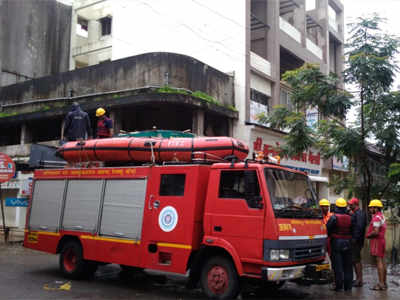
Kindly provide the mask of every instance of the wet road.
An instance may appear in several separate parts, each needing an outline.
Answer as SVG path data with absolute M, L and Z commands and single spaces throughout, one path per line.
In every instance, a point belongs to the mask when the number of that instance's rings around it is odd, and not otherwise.
M 205 299 L 200 289 L 188 290 L 184 287 L 185 279 L 174 276 L 170 277 L 156 276 L 152 274 L 140 274 L 124 276 L 118 265 L 108 265 L 100 267 L 93 278 L 80 281 L 69 281 L 62 277 L 58 270 L 58 256 L 52 255 L 23 248 L 20 244 L 5 245 L 0 242 L 0 299 L 116 299 Z M 328 285 L 313 286 L 309 287 L 300 286 L 294 283 L 288 283 L 278 291 L 263 290 L 259 288 L 248 286 L 244 287 L 239 299 L 304 299 L 308 300 L 331 299 L 400 299 L 400 270 L 395 271 L 390 269 L 388 279 L 389 287 L 388 291 L 372 291 L 368 288 L 373 285 L 373 279 L 376 275 L 375 270 L 370 267 L 366 267 L 364 272 L 366 285 L 361 288 L 354 288 L 352 292 L 347 294 L 330 291 Z

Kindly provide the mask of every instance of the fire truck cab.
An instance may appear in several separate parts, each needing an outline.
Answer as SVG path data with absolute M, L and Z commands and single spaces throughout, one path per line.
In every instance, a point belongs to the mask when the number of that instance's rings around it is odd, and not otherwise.
M 285 281 L 302 277 L 309 266 L 324 268 L 326 234 L 316 197 L 306 174 L 274 164 L 247 161 L 238 163 L 149 165 L 145 166 L 93 168 L 89 169 L 44 169 L 35 171 L 32 196 L 28 213 L 24 243 L 25 247 L 60 255 L 59 268 L 65 276 L 75 279 L 81 278 L 94 272 L 99 264 L 112 263 L 127 267 L 156 270 L 189 275 L 189 282 L 193 285 L 199 283 L 207 297 L 222 299 L 233 299 L 239 292 L 241 278 L 248 277 L 279 284 Z

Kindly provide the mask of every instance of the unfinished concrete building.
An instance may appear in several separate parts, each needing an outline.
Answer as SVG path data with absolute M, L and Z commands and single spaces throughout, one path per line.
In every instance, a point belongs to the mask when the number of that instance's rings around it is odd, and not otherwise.
M 95 109 L 103 106 L 114 121 L 116 132 L 150 129 L 154 126 L 160 129 L 190 130 L 199 135 L 228 135 L 241 139 L 254 150 L 262 150 L 266 154 L 273 153 L 273 147 L 284 142 L 284 133 L 272 129 L 259 122 L 257 114 L 270 112 L 276 104 L 284 104 L 291 108 L 290 88 L 281 81 L 282 74 L 307 62 L 319 64 L 323 73 L 334 72 L 339 75 L 343 69 L 342 61 L 344 32 L 343 5 L 340 0 L 256 0 L 234 1 L 229 0 L 181 1 L 177 0 L 161 1 L 144 0 L 140 1 L 75 0 L 63 17 L 71 19 L 63 31 L 70 31 L 68 53 L 69 59 L 66 72 L 63 52 L 60 72 L 41 73 L 47 77 L 31 76 L 31 80 L 2 87 L 0 91 L 1 110 L 0 115 L 0 128 L 3 137 L 0 141 L 0 151 L 13 156 L 21 168 L 27 164 L 31 143 L 43 143 L 57 145 L 60 138 L 62 121 L 73 101 L 78 101 L 89 114 L 95 127 Z M 300 157 L 283 159 L 281 164 L 306 171 L 315 178 L 319 196 L 333 200 L 337 197 L 327 186 L 330 173 L 345 171 L 344 167 L 322 159 L 318 152 L 311 150 Z M 311 123 L 318 121 L 318 111 L 312 108 L 306 113 Z M 58 70 L 53 59 L 45 62 L 47 70 Z M 180 9 L 170 9 L 175 5 Z

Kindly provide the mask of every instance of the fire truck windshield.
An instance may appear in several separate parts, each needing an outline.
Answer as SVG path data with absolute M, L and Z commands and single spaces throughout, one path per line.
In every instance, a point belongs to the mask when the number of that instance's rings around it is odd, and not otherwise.
M 281 218 L 322 218 L 321 212 L 317 204 L 317 199 L 311 183 L 306 175 L 301 174 L 288 171 L 269 168 L 265 168 L 265 175 L 270 196 L 272 206 L 276 217 Z

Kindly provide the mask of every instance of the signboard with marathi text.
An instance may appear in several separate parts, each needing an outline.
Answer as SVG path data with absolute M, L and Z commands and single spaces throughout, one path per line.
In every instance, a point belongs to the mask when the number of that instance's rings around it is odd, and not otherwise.
M 320 153 L 311 149 L 308 151 L 292 157 L 281 157 L 280 164 L 282 166 L 301 171 L 308 173 L 310 175 L 320 175 L 322 168 L 322 161 Z M 266 157 L 271 156 L 273 157 L 279 155 L 279 146 L 284 143 L 283 138 L 281 143 L 277 137 L 272 137 L 264 140 L 261 136 L 253 137 L 252 144 L 254 152 L 262 151 L 265 158 Z
M 7 155 L 3 153 L 0 153 L 0 183 L 6 182 L 10 180 L 14 175 L 15 173 L 15 165 L 11 158 Z

